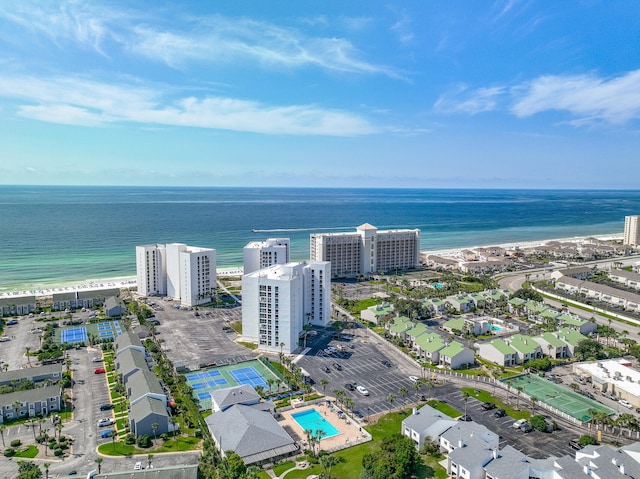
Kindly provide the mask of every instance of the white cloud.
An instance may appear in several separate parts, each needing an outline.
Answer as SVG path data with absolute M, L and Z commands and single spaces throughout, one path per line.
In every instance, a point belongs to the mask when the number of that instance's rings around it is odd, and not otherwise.
M 607 79 L 599 78 L 594 75 L 552 76 L 543 76 L 513 89 L 515 100 L 511 110 L 517 117 L 528 117 L 546 111 L 555 110 L 568 112 L 576 118 L 572 121 L 577 126 L 598 121 L 602 121 L 614 124 L 622 124 L 640 116 L 640 70 L 635 70 L 619 77 Z
M 312 105 L 271 105 L 239 99 L 207 96 L 200 98 L 191 96 L 168 100 L 162 90 L 131 84 L 110 85 L 84 79 L 52 78 L 47 80 L 24 77 L 0 77 L 0 96 L 17 99 L 28 104 L 18 104 L 17 110 L 20 115 L 41 121 L 89 126 L 122 122 L 132 122 L 146 125 L 163 125 L 207 128 L 271 134 L 302 135 L 353 136 L 375 133 L 377 129 L 364 118 L 348 111 L 327 109 Z
M 435 103 L 434 108 L 439 112 L 448 114 L 457 113 L 461 113 L 473 115 L 483 112 L 494 110 L 497 106 L 499 100 L 505 91 L 505 87 L 491 87 L 481 88 L 471 91 L 464 85 L 459 85 L 454 93 L 441 95 Z

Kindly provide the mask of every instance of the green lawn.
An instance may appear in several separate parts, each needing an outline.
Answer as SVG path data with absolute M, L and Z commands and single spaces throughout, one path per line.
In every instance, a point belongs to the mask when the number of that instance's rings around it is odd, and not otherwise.
M 20 458 L 34 458 L 38 453 L 39 452 L 35 445 L 30 445 L 24 448 L 20 448 L 16 452 L 15 456 L 13 457 Z
M 106 443 L 99 446 L 98 451 L 102 454 L 109 456 L 124 456 L 132 454 L 155 454 L 169 452 L 175 452 L 196 450 L 200 448 L 201 439 L 193 437 L 178 436 L 165 441 L 158 439 L 154 442 L 160 446 L 147 449 L 140 449 L 132 445 L 127 445 L 120 441 Z
M 273 470 L 278 477 L 280 475 L 289 469 L 295 466 L 295 462 L 293 461 L 286 461 L 284 462 L 279 464 L 274 467 Z
M 463 413 L 445 403 L 435 400 L 430 400 L 427 404 L 437 410 L 450 417 L 455 418 L 462 415 Z

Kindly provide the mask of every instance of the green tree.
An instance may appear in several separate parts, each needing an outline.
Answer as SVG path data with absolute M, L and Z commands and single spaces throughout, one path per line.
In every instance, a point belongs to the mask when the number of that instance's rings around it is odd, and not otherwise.
M 98 474 L 102 473 L 101 472 L 101 467 L 103 460 L 103 458 L 99 457 L 95 459 L 96 465 L 97 463 L 98 470 Z
M 50 463 L 46 462 L 41 466 L 44 468 L 45 472 L 45 479 L 48 479 L 49 475 L 49 471 Z
M 320 383 L 322 387 L 323 391 L 323 395 L 325 395 L 325 391 L 326 387 L 329 383 L 330 382 L 328 379 L 324 378 L 323 377 L 320 381 Z
M 589 338 L 579 341 L 575 348 L 574 353 L 575 358 L 579 360 L 593 360 L 602 359 L 604 355 L 603 350 L 603 345 L 597 341 Z
M 18 461 L 18 476 L 16 476 L 16 479 L 42 479 L 42 472 L 39 466 L 32 462 L 28 461 Z
M 6 427 L 5 425 L 0 425 L 0 435 L 2 439 L 3 447 L 7 448 L 6 447 L 4 433 L 5 433 Z
M 320 457 L 319 461 L 323 468 L 323 479 L 332 479 L 331 473 L 332 467 L 339 462 L 341 462 L 339 458 L 333 455 L 324 455 Z
M 419 455 L 412 440 L 408 437 L 397 434 L 390 437 L 383 439 L 379 450 L 375 450 L 371 453 L 364 456 L 362 461 L 363 471 L 360 477 L 363 479 L 386 479 L 390 478 L 399 479 L 409 479 L 415 473 L 419 460 Z

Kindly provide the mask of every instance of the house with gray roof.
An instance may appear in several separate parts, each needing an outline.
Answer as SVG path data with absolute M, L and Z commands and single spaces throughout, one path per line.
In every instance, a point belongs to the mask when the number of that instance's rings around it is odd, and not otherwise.
M 92 479 L 198 479 L 198 464 L 186 464 L 184 465 L 175 465 L 163 467 L 156 467 L 137 470 L 131 470 L 129 467 L 126 471 L 114 472 L 103 472 L 92 476 Z
M 585 473 L 592 477 L 601 479 L 632 478 L 640 477 L 640 463 L 623 448 L 617 448 L 607 445 L 599 446 L 588 446 L 576 452 L 576 462 L 582 466 Z
M 448 453 L 447 458 L 447 471 L 450 477 L 458 477 L 466 479 L 485 479 L 485 473 L 484 466 L 493 459 L 493 450 L 486 442 L 481 439 L 472 436 L 463 440 L 461 439 L 454 450 Z
M 114 345 L 114 349 L 117 355 L 123 351 L 128 348 L 136 349 L 141 352 L 146 354 L 146 349 L 143 345 L 140 339 L 136 334 L 129 331 L 123 331 L 123 333 L 115 338 Z
M 9 316 L 26 315 L 35 311 L 36 309 L 36 299 L 35 295 L 17 295 L 13 296 L 8 296 L 0 297 L 0 316 Z
M 156 375 L 149 370 L 140 369 L 133 373 L 129 378 L 125 386 L 127 395 L 131 406 L 132 406 L 138 401 L 147 396 L 161 400 L 166 407 L 167 403 L 167 398 L 163 389 Z
M 145 370 L 149 370 L 145 352 L 141 352 L 140 350 L 132 348 L 126 348 L 115 356 L 115 367 L 118 374 L 121 375 L 123 383 L 126 385 L 129 377 L 137 371 L 142 369 Z
M 484 466 L 487 479 L 528 479 L 531 477 L 530 472 L 530 462 L 526 455 L 514 448 L 510 445 L 506 445 L 502 450 L 493 450 L 491 461 Z
M 152 437 L 168 432 L 172 430 L 172 426 L 170 422 L 170 416 L 166 406 L 162 400 L 146 395 L 131 405 L 129 416 L 130 431 L 137 437 L 145 434 Z M 156 427 L 154 431 L 154 424 Z
M 236 404 L 225 410 L 210 415 L 205 419 L 212 437 L 223 458 L 227 451 L 232 451 L 239 455 L 246 465 L 258 465 L 277 461 L 281 459 L 298 453 L 299 449 L 294 440 L 268 411 L 262 411 L 251 406 Z
M 57 383 L 62 377 L 62 364 L 58 363 L 35 367 L 1 372 L 0 373 L 0 386 L 8 385 L 10 386 L 15 382 L 19 383 L 24 380 L 28 380 L 36 383 L 46 381 L 48 380 Z
M 61 409 L 62 402 L 61 395 L 61 387 L 57 385 L 51 385 L 27 390 L 14 392 L 0 395 L 0 424 L 9 419 L 14 419 L 18 417 L 25 417 L 46 416 L 52 411 L 57 411 Z M 20 404 L 16 411 L 14 404 Z
M 447 430 L 458 422 L 427 404 L 419 409 L 414 408 L 412 414 L 403 420 L 401 426 L 401 434 L 410 438 L 414 441 L 420 450 L 427 441 L 439 443 L 439 437 Z
M 120 298 L 116 296 L 111 296 L 106 299 L 104 306 L 104 312 L 107 317 L 118 317 L 122 315 L 126 310 L 126 308 Z
M 212 405 L 212 412 L 215 413 L 226 410 L 230 407 L 237 404 L 241 404 L 249 406 L 260 403 L 261 397 L 249 384 L 239 385 L 239 386 L 215 390 L 210 392 Z
M 483 441 L 487 444 L 490 449 L 497 449 L 499 446 L 499 435 L 493 432 L 484 426 L 480 424 L 473 422 L 456 421 L 454 425 L 446 431 L 440 437 L 440 447 L 443 452 L 449 453 L 460 446 L 461 441 L 464 443 L 469 441 L 469 438 L 474 437 Z

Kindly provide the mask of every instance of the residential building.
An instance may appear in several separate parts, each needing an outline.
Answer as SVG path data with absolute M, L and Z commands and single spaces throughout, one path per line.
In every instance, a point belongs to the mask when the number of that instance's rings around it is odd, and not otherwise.
M 111 296 L 106 299 L 104 306 L 104 312 L 107 317 L 118 317 L 125 313 L 127 310 L 120 298 L 115 296 Z
M 614 281 L 622 284 L 627 287 L 635 289 L 640 289 L 640 274 L 634 272 L 623 270 L 617 269 L 613 269 L 609 274 L 609 278 Z
M 264 241 L 257 241 L 248 243 L 243 249 L 243 273 L 246 274 L 278 264 L 286 264 L 290 262 L 290 238 L 270 238 Z
M 297 350 L 306 325 L 326 326 L 330 320 L 330 302 L 331 296 L 330 263 L 323 261 L 304 261 L 283 265 L 276 265 L 244 275 L 242 280 L 243 302 L 242 318 L 243 336 L 246 340 L 258 343 L 259 349 L 265 351 L 291 353 Z
M 261 397 L 252 386 L 246 384 L 241 386 L 227 388 L 216 390 L 210 392 L 213 413 L 222 412 L 237 404 L 241 404 L 251 406 L 257 405 L 261 403 Z M 270 407 L 274 407 L 272 403 Z
M 60 385 L 50 385 L 26 390 L 3 394 L 0 395 L 0 423 L 6 422 L 6 420 L 24 417 L 47 416 L 50 412 L 60 410 L 62 406 L 61 389 Z
M 574 278 L 563 276 L 556 281 L 555 285 L 556 289 L 562 290 L 574 295 L 605 302 L 626 310 L 640 312 L 640 295 L 638 294 L 619 289 L 603 284 L 587 281 L 579 280 Z
M 543 354 L 547 355 L 552 359 L 560 359 L 572 356 L 566 342 L 562 340 L 555 334 L 551 332 L 546 332 L 533 338 L 541 347 Z
M 542 349 L 538 343 L 530 337 L 519 334 L 517 334 L 508 338 L 508 342 L 511 347 L 517 351 L 517 363 L 520 364 L 530 360 L 542 357 Z
M 413 349 L 416 353 L 418 358 L 423 361 L 429 361 L 434 365 L 440 364 L 440 351 L 445 348 L 446 344 L 444 340 L 436 333 L 424 333 L 426 334 L 419 335 L 413 339 L 412 344 Z
M 115 361 L 115 367 L 116 371 L 120 376 L 125 385 L 128 381 L 129 377 L 139 370 L 150 370 L 146 358 L 146 353 L 132 348 L 128 348 L 116 354 Z
M 129 424 L 131 432 L 135 437 L 146 435 L 153 438 L 173 430 L 169 413 L 166 404 L 160 399 L 149 396 L 144 396 L 139 400 L 131 404 L 129 415 Z
M 385 324 L 385 328 L 391 336 L 396 337 L 400 337 L 404 341 L 406 338 L 406 332 L 413 327 L 413 322 L 408 318 L 404 316 L 398 316 L 400 317 L 395 317 L 392 321 Z
M 634 215 L 636 216 L 625 216 L 625 220 L 623 242 L 624 245 L 629 245 L 636 246 L 640 245 L 640 216 Z
M 14 295 L 16 296 L 0 297 L 0 316 L 13 316 L 30 314 L 36 310 L 36 299 L 35 295 Z
M 494 450 L 487 443 L 481 439 L 472 436 L 465 439 L 459 439 L 457 446 L 447 454 L 447 471 L 449 477 L 469 479 L 485 479 L 485 472 L 484 468 L 493 458 Z
M 517 351 L 512 347 L 502 338 L 497 338 L 488 342 L 480 343 L 478 345 L 478 355 L 482 358 L 495 364 L 501 366 L 511 366 L 518 364 Z
M 110 296 L 118 296 L 121 291 L 117 288 L 107 289 L 93 288 L 95 289 L 60 292 L 52 294 L 52 310 L 57 311 L 63 311 L 66 309 L 91 308 L 103 305 Z
M 439 444 L 439 439 L 442 434 L 456 424 L 456 420 L 429 406 L 425 405 L 419 409 L 413 408 L 413 413 L 402 421 L 401 430 L 402 435 L 409 437 L 414 441 L 419 450 L 423 449 L 424 444 L 429 441 Z
M 365 321 L 371 322 L 375 324 L 379 324 L 384 321 L 394 318 L 395 314 L 395 310 L 392 304 L 380 304 L 378 305 L 371 306 L 361 311 L 361 319 Z
M 210 302 L 216 286 L 216 249 L 195 247 L 179 243 L 171 243 L 166 245 L 158 244 L 136 246 L 136 259 L 138 292 L 143 296 L 166 295 L 173 299 L 178 300 L 184 305 L 191 306 Z
M 465 347 L 462 343 L 456 341 L 452 341 L 439 351 L 439 363 L 440 365 L 450 369 L 459 369 L 463 367 L 467 367 L 473 365 L 475 362 L 475 353 L 470 349 Z
M 493 432 L 484 426 L 473 421 L 468 422 L 458 421 L 453 426 L 440 435 L 440 449 L 448 454 L 455 449 L 460 447 L 460 443 L 469 443 L 470 438 L 474 437 L 481 440 L 486 443 L 489 448 L 496 449 L 499 447 L 499 435 Z
M 25 380 L 30 381 L 34 383 L 38 383 L 46 381 L 57 383 L 62 377 L 62 364 L 57 363 L 37 367 L 6 371 L 0 372 L 0 386 L 10 386 L 15 383 L 19 383 Z
M 584 377 L 590 378 L 593 386 L 603 392 L 608 392 L 615 395 L 617 398 L 626 400 L 634 407 L 640 407 L 640 372 L 632 367 L 632 363 L 624 359 L 612 359 L 600 361 L 577 363 L 573 364 L 573 372 Z
M 319 233 L 310 235 L 310 256 L 312 260 L 331 262 L 331 278 L 353 277 L 375 273 L 412 269 L 419 267 L 420 261 L 420 230 L 379 230 L 370 224 L 366 223 L 356 228 L 356 233 Z

